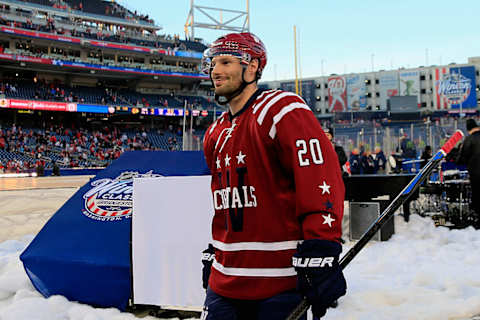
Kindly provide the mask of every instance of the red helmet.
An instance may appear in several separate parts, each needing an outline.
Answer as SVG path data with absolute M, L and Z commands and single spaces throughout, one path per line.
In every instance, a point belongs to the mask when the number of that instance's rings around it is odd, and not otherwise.
M 221 55 L 231 55 L 240 58 L 242 64 L 249 64 L 252 60 L 257 59 L 259 60 L 259 67 L 257 73 L 257 80 L 261 77 L 262 72 L 267 62 L 267 56 L 265 47 L 262 41 L 257 37 L 254 34 L 246 32 L 247 33 L 230 33 L 219 38 L 210 45 L 209 48 L 204 51 L 202 62 L 202 71 L 207 74 L 209 74 L 211 70 L 211 59 L 216 56 Z

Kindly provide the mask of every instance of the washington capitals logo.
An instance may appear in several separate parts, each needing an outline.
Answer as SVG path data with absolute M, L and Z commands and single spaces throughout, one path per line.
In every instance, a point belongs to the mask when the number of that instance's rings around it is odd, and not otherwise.
M 86 216 L 94 220 L 103 221 L 119 221 L 125 218 L 130 218 L 132 214 L 133 178 L 140 177 L 158 177 L 162 175 L 155 174 L 151 171 L 142 174 L 138 172 L 130 171 L 124 171 L 117 177 L 113 179 L 109 178 L 99 179 L 91 182 L 92 188 L 83 195 L 84 203 L 84 207 L 81 212 Z
M 458 104 L 462 103 L 467 99 L 470 94 L 472 86 L 470 79 L 466 77 L 459 73 L 452 73 L 443 75 L 443 80 L 437 80 L 437 87 L 438 93 L 444 97 L 446 103 L 451 104 Z

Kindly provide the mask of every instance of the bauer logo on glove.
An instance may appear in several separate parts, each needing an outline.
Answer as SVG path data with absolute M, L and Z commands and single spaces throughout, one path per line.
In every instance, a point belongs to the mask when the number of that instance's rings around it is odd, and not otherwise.
M 306 268 L 323 267 L 327 265 L 329 267 L 333 267 L 334 257 L 327 257 L 321 258 L 317 257 L 313 258 L 292 257 L 292 264 L 294 267 L 301 268 Z

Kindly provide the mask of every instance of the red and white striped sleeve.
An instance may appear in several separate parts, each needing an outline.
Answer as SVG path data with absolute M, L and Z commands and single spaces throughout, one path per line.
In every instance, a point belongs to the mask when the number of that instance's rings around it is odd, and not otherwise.
M 304 240 L 316 238 L 328 240 L 338 240 L 341 236 L 341 224 L 343 216 L 343 204 L 345 191 L 338 158 L 332 145 L 324 133 L 317 119 L 301 97 L 289 92 L 277 91 L 270 94 L 263 106 L 259 106 L 254 112 L 258 113 L 257 122 L 268 131 L 268 135 L 278 150 L 279 159 L 284 167 L 292 176 L 294 180 L 296 195 L 296 214 L 303 223 Z

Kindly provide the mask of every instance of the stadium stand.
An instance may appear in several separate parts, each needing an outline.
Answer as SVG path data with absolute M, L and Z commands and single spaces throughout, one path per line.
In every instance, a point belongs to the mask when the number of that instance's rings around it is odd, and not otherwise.
M 208 126 L 225 108 L 215 103 L 208 78 L 200 73 L 200 57 L 206 46 L 201 40 L 182 39 L 177 35 L 160 34 L 160 29 L 150 17 L 128 9 L 117 3 L 98 0 L 0 0 L 0 138 L 0 167 L 5 171 L 18 171 L 33 170 L 40 165 L 50 169 L 56 162 L 61 168 L 106 166 L 123 152 L 129 150 L 179 150 L 185 147 L 200 150 L 203 133 Z M 368 152 L 379 146 L 389 155 L 402 152 L 400 142 L 408 140 L 415 146 L 409 157 L 417 157 L 426 144 L 437 146 L 457 128 L 464 126 L 463 122 L 446 113 L 425 115 L 409 121 L 392 120 L 386 112 L 358 112 L 318 115 L 323 127 L 334 127 L 336 142 L 343 146 L 348 155 L 355 148 Z M 43 102 L 71 105 L 72 110 L 54 111 L 45 108 Z M 183 117 L 185 104 L 190 118 Z M 318 91 L 318 85 L 311 81 L 311 87 Z M 19 102 L 12 108 L 11 101 Z
M 6 1 L 2 0 L 0 10 L 2 12 L 1 25 L 80 38 L 94 39 L 103 41 L 129 44 L 153 48 L 162 48 L 174 50 L 201 52 L 207 47 L 199 41 L 182 40 L 176 35 L 159 35 L 154 32 L 157 28 L 147 15 L 141 15 L 131 12 L 117 4 L 98 0 L 80 1 L 68 1 L 60 6 L 56 0 L 53 5 L 48 1 L 25 1 L 37 5 L 34 9 L 18 8 L 22 2 L 11 0 Z M 71 13 L 79 11 L 80 16 L 73 19 L 57 14 L 60 7 Z M 102 22 L 102 16 L 119 18 L 109 23 Z M 147 25 L 132 27 L 123 24 L 132 23 L 147 23 Z M 90 23 L 90 19 L 97 20 L 97 23 Z M 91 18 L 88 13 L 95 14 Z M 97 28 L 94 26 L 98 23 Z
M 47 125 L 47 129 L 31 128 L 23 128 L 13 124 L 0 129 L 0 157 L 1 169 L 5 172 L 17 172 L 33 170 L 36 166 L 41 165 L 46 168 L 51 168 L 55 162 L 61 168 L 86 167 L 101 167 L 106 166 L 126 151 L 133 150 L 157 150 L 172 151 L 181 149 L 182 139 L 182 130 L 170 124 L 164 129 L 153 129 L 143 128 L 139 130 L 133 130 L 129 128 L 120 131 L 117 126 L 103 126 L 101 130 L 91 130 L 84 128 L 66 128 L 61 125 Z

